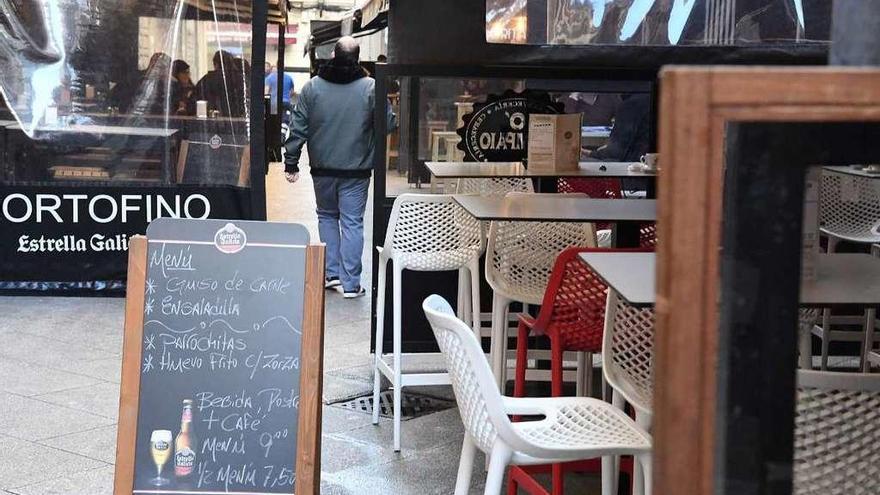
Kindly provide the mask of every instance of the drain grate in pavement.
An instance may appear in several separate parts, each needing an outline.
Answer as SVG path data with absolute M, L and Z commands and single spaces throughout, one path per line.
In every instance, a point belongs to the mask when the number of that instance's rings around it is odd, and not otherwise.
M 401 420 L 407 420 L 427 415 L 455 407 L 455 401 L 426 395 L 402 391 Z M 331 404 L 333 406 L 361 413 L 372 414 L 373 410 L 373 397 L 371 393 L 361 396 Z M 393 390 L 385 390 L 380 393 L 379 410 L 380 417 L 393 418 Z

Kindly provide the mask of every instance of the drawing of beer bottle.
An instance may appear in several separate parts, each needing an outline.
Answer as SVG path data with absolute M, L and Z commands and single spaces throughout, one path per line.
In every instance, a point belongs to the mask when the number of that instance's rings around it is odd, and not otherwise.
M 183 401 L 183 406 L 181 418 L 181 428 L 175 440 L 174 470 L 175 476 L 179 479 L 187 478 L 192 474 L 195 462 L 194 439 L 192 431 L 193 414 L 192 409 L 193 401 L 189 399 Z

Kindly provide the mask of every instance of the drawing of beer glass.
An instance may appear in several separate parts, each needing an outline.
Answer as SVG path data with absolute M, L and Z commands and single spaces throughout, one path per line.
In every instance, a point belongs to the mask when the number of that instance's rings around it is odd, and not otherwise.
M 155 486 L 163 486 L 169 484 L 169 479 L 162 477 L 162 471 L 164 466 L 169 460 L 171 453 L 172 432 L 169 430 L 154 430 L 151 435 L 150 442 L 150 452 L 157 469 L 157 477 L 150 479 L 150 483 Z

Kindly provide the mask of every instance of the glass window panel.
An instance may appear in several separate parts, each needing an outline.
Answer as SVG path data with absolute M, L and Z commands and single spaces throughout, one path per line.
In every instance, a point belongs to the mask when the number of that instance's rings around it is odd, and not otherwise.
M 386 84 L 389 97 L 401 127 L 389 135 L 386 152 L 386 197 L 392 197 L 409 190 L 423 188 L 435 192 L 451 191 L 450 184 L 434 182 L 433 186 L 425 162 L 449 162 L 474 161 L 475 157 L 460 144 L 465 122 L 488 101 L 492 101 L 510 92 L 517 94 L 527 91 L 535 92 L 563 113 L 579 113 L 582 117 L 581 160 L 620 161 L 634 162 L 651 150 L 653 135 L 652 99 L 649 84 L 640 89 L 620 87 L 609 81 L 516 79 L 481 77 L 391 77 Z M 517 161 L 526 159 L 527 149 L 523 148 L 518 156 L 512 156 L 509 160 Z M 521 139 L 527 143 L 526 135 Z
M 146 4 L 107 0 L 84 3 L 72 0 L 53 0 L 37 15 L 29 11 L 10 18 L 12 49 L 0 57 L 0 86 L 4 103 L 7 156 L 3 177 L 6 181 L 48 182 L 177 183 L 244 186 L 248 185 L 251 31 L 251 2 L 228 0 L 218 4 L 177 0 L 161 0 Z

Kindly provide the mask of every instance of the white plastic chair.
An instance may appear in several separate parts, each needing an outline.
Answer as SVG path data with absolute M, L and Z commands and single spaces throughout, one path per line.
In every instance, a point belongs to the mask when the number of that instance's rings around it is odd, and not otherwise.
M 515 302 L 537 305 L 541 304 L 555 260 L 561 251 L 570 247 L 597 247 L 595 224 L 584 222 L 538 222 L 492 221 L 489 231 L 485 265 L 486 278 L 493 291 L 493 302 L 491 344 L 492 369 L 501 391 L 505 383 L 509 304 Z M 541 194 L 526 194 L 513 192 L 506 195 L 504 200 L 512 202 L 522 201 Z
M 465 431 L 455 491 L 456 495 L 468 494 L 476 448 L 482 451 L 490 458 L 484 494 L 500 494 L 505 470 L 508 465 L 538 465 L 581 460 L 612 455 L 632 455 L 643 468 L 648 488 L 644 493 L 650 494 L 651 464 L 651 437 L 622 411 L 603 401 L 591 398 L 515 398 L 502 396 L 498 390 L 479 342 L 467 325 L 455 317 L 449 304 L 441 296 L 434 295 L 424 300 L 423 307 L 446 361 Z M 525 415 L 544 416 L 538 421 L 512 423 L 508 415 Z M 612 493 L 605 488 L 611 484 L 603 481 L 603 494 Z
M 828 237 L 827 253 L 835 253 L 837 244 L 842 240 L 855 243 L 867 244 L 880 243 L 880 180 L 867 177 L 855 176 L 824 170 L 820 195 L 820 233 Z M 831 317 L 831 311 L 827 309 L 823 312 L 822 325 L 814 327 L 813 334 L 821 339 L 821 370 L 827 369 L 829 347 L 831 341 L 862 342 L 861 363 L 862 369 L 866 371 L 867 363 L 866 358 L 875 342 L 873 335 L 876 324 L 874 310 L 867 310 L 863 318 Z M 832 330 L 833 323 L 847 324 L 852 323 L 864 325 L 861 332 Z M 880 249 L 871 250 L 875 256 L 880 256 Z
M 434 195 L 402 194 L 394 202 L 384 244 L 379 257 L 375 363 L 374 367 L 373 424 L 378 424 L 381 375 L 385 375 L 390 381 L 393 388 L 394 451 L 400 451 L 401 391 L 403 387 L 445 384 L 449 383 L 448 373 L 402 373 L 401 328 L 402 270 L 425 271 L 459 271 L 459 315 L 470 321 L 479 323 L 479 258 L 483 247 L 480 224 L 447 195 Z M 393 275 L 393 345 L 391 366 L 386 362 L 383 355 L 386 280 L 387 264 L 392 261 Z
M 636 308 L 626 303 L 613 289 L 609 288 L 607 298 L 605 326 L 602 345 L 603 373 L 606 382 L 612 389 L 612 405 L 623 411 L 626 402 L 631 404 L 636 412 L 636 423 L 647 431 L 651 429 L 653 410 L 653 370 L 654 312 L 653 308 Z M 619 469 L 619 459 L 602 458 L 603 477 L 609 477 L 616 482 Z M 644 479 L 637 463 L 633 469 L 634 490 L 640 488 Z M 650 483 L 646 476 L 644 482 Z
M 798 372 L 798 393 L 795 432 L 793 494 L 798 495 L 824 495 L 828 494 L 871 495 L 880 493 L 880 412 L 880 375 L 853 373 L 839 373 L 802 370 Z
M 829 252 L 833 252 L 836 245 L 840 240 L 867 244 L 880 242 L 880 180 L 832 172 L 823 171 L 820 201 L 820 232 L 829 237 Z
M 482 196 L 503 196 L 511 192 L 519 192 L 530 193 L 534 191 L 532 180 L 528 178 L 502 178 L 458 178 L 456 185 L 456 193 L 461 194 L 478 194 Z

